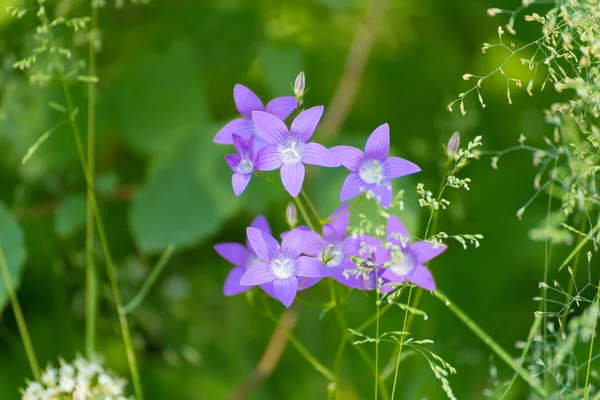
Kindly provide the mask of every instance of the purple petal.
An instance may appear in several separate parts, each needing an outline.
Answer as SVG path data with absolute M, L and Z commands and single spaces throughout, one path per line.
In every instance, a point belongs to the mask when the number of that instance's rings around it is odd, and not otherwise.
M 365 154 L 367 158 L 374 158 L 382 162 L 384 162 L 388 154 L 389 150 L 390 139 L 389 134 L 389 128 L 388 123 L 381 125 L 375 129 L 368 139 L 365 148 Z
M 300 278 L 299 280 L 298 278 L 299 285 L 298 290 L 303 290 L 308 289 L 308 288 L 313 286 L 321 280 L 323 278 Z
M 273 282 L 271 282 L 264 284 L 260 285 L 261 289 L 263 290 L 270 296 L 274 299 L 277 300 L 279 300 L 275 291 L 273 284 Z
M 397 157 L 390 157 L 385 160 L 384 167 L 385 175 L 388 179 L 392 179 L 422 171 L 416 164 L 401 158 Z
M 267 220 L 264 216 L 260 215 L 259 214 L 252 222 L 250 226 L 250 227 L 258 229 L 272 236 L 271 231 L 269 224 Z
M 297 258 L 304 250 L 306 242 L 307 231 L 302 228 L 296 228 L 286 233 L 282 240 L 281 248 L 284 254 L 289 257 L 293 259 Z
M 433 277 L 429 269 L 422 265 L 418 265 L 416 269 L 412 271 L 408 274 L 403 277 L 405 280 L 425 289 L 432 291 L 436 289 L 436 285 Z
M 247 286 L 242 286 L 240 283 L 242 276 L 246 273 L 245 268 L 241 267 L 237 267 L 232 269 L 228 275 L 225 282 L 223 291 L 225 296 L 232 296 L 243 292 L 248 290 L 250 288 Z
M 324 247 L 325 243 L 322 237 L 314 232 L 310 231 L 305 234 L 305 239 L 304 237 L 305 242 L 304 249 L 303 253 L 310 256 L 318 256 Z
M 253 147 L 254 137 L 250 137 L 248 140 L 244 140 L 243 138 L 236 134 L 232 134 L 232 136 L 233 144 L 235 148 L 241 156 L 246 156 L 250 154 L 251 152 Z
M 235 196 L 239 196 L 243 193 L 247 186 L 252 176 L 252 174 L 244 174 L 236 172 L 232 175 L 232 186 Z
M 338 159 L 330 150 L 319 144 L 314 142 L 311 142 L 306 144 L 304 148 L 304 152 L 302 156 L 302 162 L 306 164 L 316 165 L 320 166 L 329 167 L 339 167 L 341 164 Z
M 255 127 L 254 123 L 251 119 L 243 118 L 238 118 L 231 121 L 224 126 L 216 135 L 213 140 L 215 143 L 222 144 L 233 144 L 232 134 L 237 134 L 244 139 L 247 139 L 253 136 L 255 131 Z
M 285 124 L 278 118 L 268 113 L 260 111 L 254 111 L 252 114 L 252 118 L 258 131 L 267 142 L 271 144 L 284 144 L 285 138 L 289 136 L 289 132 Z
M 262 102 L 258 96 L 248 88 L 245 86 L 240 84 L 236 84 L 234 88 L 234 101 L 239 112 L 243 115 L 248 118 L 252 118 L 252 111 L 264 111 L 264 106 Z
M 298 102 L 294 96 L 287 96 L 275 98 L 268 103 L 266 107 L 266 112 L 270 113 L 283 121 L 298 107 Z
M 354 147 L 348 146 L 335 146 L 329 150 L 334 154 L 336 158 L 340 160 L 341 164 L 352 172 L 357 173 L 364 160 L 364 153 L 359 149 Z
M 447 245 L 442 245 L 435 248 L 433 244 L 421 241 L 415 243 L 410 247 L 410 251 L 414 256 L 416 263 L 423 264 L 438 256 L 447 249 Z
M 344 261 L 336 267 L 330 269 L 330 274 L 332 278 L 344 285 L 352 288 L 361 289 L 363 286 L 363 282 L 362 275 L 358 274 L 348 274 L 348 278 L 343 274 L 347 270 L 356 270 L 356 265 L 349 260 Z
M 233 264 L 233 265 L 240 266 L 245 264 L 248 253 L 246 248 L 242 244 L 236 243 L 222 243 L 214 245 L 214 248 L 217 253 L 226 260 Z
M 264 262 L 261 262 L 254 265 L 247 270 L 242 277 L 239 283 L 244 286 L 252 286 L 259 285 L 271 282 L 275 280 L 276 278 L 268 264 Z
M 303 142 L 307 142 L 312 136 L 323 114 L 324 108 L 323 106 L 315 106 L 300 113 L 294 120 L 291 125 L 290 131 L 294 138 L 298 138 Z
M 257 159 L 255 164 L 255 168 L 262 171 L 268 171 L 280 168 L 283 163 L 282 159 L 281 154 L 275 145 L 269 145 L 258 152 Z
M 296 295 L 298 288 L 298 282 L 297 277 L 293 276 L 285 279 L 277 279 L 273 281 L 274 288 L 278 298 L 288 309 L 293 301 Z
M 392 183 L 388 180 L 383 180 L 380 184 L 376 185 L 368 185 L 367 188 L 373 192 L 375 200 L 383 207 L 388 209 L 391 205 L 393 196 L 392 189 Z
M 333 213 L 328 217 L 331 221 L 324 226 L 330 227 L 331 231 L 326 236 L 324 230 L 324 235 L 328 242 L 339 242 L 343 240 L 346 235 L 348 230 L 349 218 L 349 211 L 348 213 L 349 205 L 345 204 L 340 207 Z
M 361 194 L 362 192 L 362 188 L 365 186 L 363 182 L 360 178 L 358 174 L 354 173 L 350 173 L 345 180 L 342 187 L 340 194 L 340 201 L 342 202 L 348 200 Z
M 277 241 L 269 234 L 259 229 L 248 227 L 247 230 L 247 237 L 251 247 L 256 255 L 262 259 L 263 261 L 268 262 L 276 257 L 280 247 Z
M 363 258 L 370 258 L 375 251 L 379 249 L 383 248 L 383 241 L 377 238 L 365 235 L 358 235 L 355 237 L 351 236 L 345 239 L 343 243 L 344 245 L 344 254 L 348 256 L 354 255 L 355 256 L 359 256 Z
M 295 274 L 296 276 L 305 277 L 313 277 L 315 278 L 327 276 L 328 272 L 322 264 L 320 260 L 309 257 L 303 256 L 296 259 Z
M 401 247 L 405 248 L 410 246 L 410 236 L 408 231 L 399 218 L 395 215 L 391 214 L 388 219 L 386 230 L 386 239 L 391 243 Z M 395 238 L 395 235 L 399 235 L 408 240 L 407 240 L 405 245 L 402 245 L 402 240 Z
M 228 154 L 224 156 L 227 163 L 231 169 L 232 171 L 237 172 L 237 168 L 239 164 L 241 161 L 241 156 L 238 154 Z
M 296 163 L 294 164 L 284 164 L 281 168 L 281 176 L 282 182 L 284 187 L 292 197 L 297 197 L 301 190 L 304 179 L 305 173 L 305 166 L 301 163 Z

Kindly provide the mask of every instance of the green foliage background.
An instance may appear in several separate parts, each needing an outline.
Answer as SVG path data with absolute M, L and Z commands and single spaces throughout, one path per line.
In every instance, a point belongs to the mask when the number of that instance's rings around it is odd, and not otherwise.
M 306 105 L 329 105 L 344 67 L 344 60 L 368 4 L 358 0 L 215 0 L 211 1 L 157 0 L 150 5 L 129 5 L 117 10 L 111 2 L 99 12 L 103 47 L 98 56 L 98 192 L 125 299 L 133 297 L 160 253 L 172 242 L 178 250 L 144 304 L 131 316 L 144 386 L 149 399 L 221 399 L 252 372 L 274 328 L 260 313 L 252 296 L 223 297 L 221 289 L 230 266 L 211 249 L 216 242 L 243 240 L 246 225 L 259 213 L 266 214 L 275 232 L 283 231 L 286 196 L 255 177 L 241 199 L 234 196 L 230 186 L 230 172 L 222 157 L 231 149 L 211 143 L 218 129 L 236 115 L 231 92 L 235 82 L 250 86 L 264 100 L 290 93 L 289 83 L 303 69 L 309 86 Z M 355 102 L 339 134 L 326 144 L 361 144 L 377 125 L 388 121 L 392 134 L 392 153 L 418 163 L 424 172 L 396 183 L 407 192 L 405 218 L 414 229 L 422 227 L 426 213 L 419 208 L 413 191 L 418 181 L 437 188 L 445 160 L 442 145 L 458 129 L 464 142 L 481 133 L 485 150 L 499 150 L 516 144 L 522 132 L 536 145 L 548 131 L 542 111 L 553 96 L 552 91 L 529 98 L 522 90 L 513 91 L 513 106 L 507 105 L 504 79 L 494 77 L 483 90 L 487 109 L 470 102 L 466 116 L 446 111 L 446 105 L 469 84 L 460 79 L 465 72 L 488 73 L 506 56 L 498 50 L 482 56 L 480 43 L 493 41 L 499 21 L 485 16 L 489 6 L 515 8 L 517 1 L 392 0 L 380 29 Z M 41 364 L 83 352 L 85 184 L 68 124 L 56 130 L 24 166 L 20 160 L 37 138 L 64 118 L 47 104 L 64 102 L 59 85 L 54 83 L 43 87 L 29 85 L 27 75 L 10 67 L 32 47 L 27 33 L 36 25 L 33 13 L 18 21 L 0 17 L 0 239 L 20 280 L 19 296 Z M 486 156 L 465 171 L 472 179 L 471 191 L 450 196 L 451 209 L 441 215 L 439 228 L 449 233 L 482 233 L 482 248 L 464 251 L 457 242 L 432 266 L 439 287 L 507 349 L 526 336 L 537 304 L 532 301 L 543 273 L 544 242 L 529 241 L 529 232 L 546 216 L 547 198 L 540 196 L 519 221 L 514 214 L 534 192 L 532 184 L 535 173 L 529 153 L 515 153 L 500 160 L 499 171 L 492 169 Z M 490 362 L 498 365 L 502 377 L 512 375 L 436 298 L 426 295 L 422 304 L 430 319 L 416 321 L 412 330 L 415 337 L 435 339 L 434 350 L 459 370 L 449 379 L 458 398 L 479 399 L 488 382 Z M 289 345 L 272 377 L 260 385 L 249 399 L 325 399 L 326 382 Z M 30 375 L 12 312 L 8 306 L 0 316 L 0 399 L 15 399 Z M 295 334 L 324 364 L 332 366 L 340 336 L 333 312 L 320 319 L 321 308 L 303 305 Z M 98 248 L 102 279 L 99 344 L 110 368 L 127 376 L 127 366 L 111 295 Z M 401 364 L 399 399 L 445 398 L 423 359 L 410 357 Z M 309 191 L 324 216 L 334 210 L 344 174 L 342 170 L 309 170 Z M 355 351 L 346 350 L 342 382 L 345 399 L 372 398 L 373 378 Z M 350 327 L 356 327 L 375 313 L 374 296 L 352 293 L 346 311 Z M 85 132 L 86 85 L 73 85 L 80 127 Z M 398 308 L 383 317 L 382 330 L 400 330 L 403 314 Z M 301 295 L 310 304 L 327 302 L 327 287 L 320 285 Z M 536 37 L 538 27 L 517 23 L 521 38 Z M 529 76 L 517 62 L 507 66 L 515 75 Z M 75 14 L 87 12 L 87 5 L 71 3 Z M 392 346 L 381 346 L 382 360 L 392 355 Z M 561 251 L 560 246 L 553 256 L 555 271 Z M 364 348 L 374 355 L 374 345 Z

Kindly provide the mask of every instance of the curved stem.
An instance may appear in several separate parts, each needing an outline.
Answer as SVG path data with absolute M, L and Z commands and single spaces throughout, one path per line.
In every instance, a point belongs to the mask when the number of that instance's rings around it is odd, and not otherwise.
M 88 82 L 88 113 L 87 122 L 88 126 L 87 147 L 87 169 L 90 182 L 87 191 L 86 216 L 86 240 L 85 244 L 86 254 L 86 349 L 88 358 L 92 357 L 95 351 L 95 340 L 98 303 L 98 286 L 97 271 L 94 254 L 95 252 L 95 224 L 94 215 L 91 198 L 93 195 L 93 187 L 95 179 L 95 117 L 96 95 L 96 82 Z M 95 37 L 98 27 L 98 9 L 95 5 L 93 0 L 90 1 L 91 14 L 91 22 L 88 61 L 89 69 L 88 74 L 91 78 L 96 75 L 96 56 Z
M 15 317 L 30 366 L 33 375 L 36 381 L 40 381 L 40 370 L 25 320 L 12 280 L 2 245 L 0 243 L 0 267 L 3 278 Z
M 590 343 L 586 375 L 585 385 L 584 400 L 588 400 L 589 396 L 589 388 L 590 390 L 589 380 L 591 368 L 591 364 L 593 352 L 594 340 L 596 335 L 592 334 Z M 593 327 L 592 332 L 595 333 L 597 324 L 598 316 L 598 310 L 600 298 L 600 283 L 599 281 L 597 296 L 596 294 L 595 308 L 591 310 L 593 314 Z

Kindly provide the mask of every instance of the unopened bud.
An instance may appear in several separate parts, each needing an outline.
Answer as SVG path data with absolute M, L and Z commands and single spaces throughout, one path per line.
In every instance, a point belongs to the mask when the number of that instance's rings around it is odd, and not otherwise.
M 460 135 L 458 131 L 453 133 L 453 134 L 449 140 L 447 146 L 447 156 L 452 159 L 454 158 L 459 149 L 460 143 Z
M 287 207 L 286 210 L 286 219 L 290 229 L 294 229 L 296 226 L 298 222 L 297 214 L 297 210 L 296 207 L 293 202 L 290 202 Z
M 296 78 L 295 81 L 293 90 L 295 95 L 297 99 L 299 99 L 303 97 L 305 92 L 305 76 L 304 72 L 301 71 Z

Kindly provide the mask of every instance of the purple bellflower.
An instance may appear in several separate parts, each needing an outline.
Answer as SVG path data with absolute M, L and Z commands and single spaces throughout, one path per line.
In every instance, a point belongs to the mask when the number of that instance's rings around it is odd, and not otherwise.
M 390 143 L 389 128 L 388 124 L 383 124 L 376 128 L 367 140 L 364 153 L 359 149 L 349 146 L 337 146 L 330 149 L 341 161 L 342 165 L 352 172 L 344 181 L 340 194 L 340 201 L 346 201 L 366 191 L 371 191 L 379 204 L 385 208 L 390 208 L 392 201 L 392 186 L 389 180 L 421 171 L 419 167 L 410 161 L 397 157 L 388 157 Z
M 267 145 L 256 129 L 252 117 L 252 111 L 265 111 L 270 114 L 283 121 L 298 107 L 298 102 L 294 96 L 289 96 L 279 97 L 272 100 L 267 104 L 266 108 L 258 96 L 244 85 L 236 84 L 233 91 L 235 106 L 242 116 L 235 119 L 228 123 L 218 132 L 213 141 L 219 144 L 233 144 L 232 134 L 237 134 L 246 140 L 255 136 L 254 147 L 257 151 Z
M 255 254 L 247 239 L 246 246 L 239 243 L 221 243 L 214 246 L 217 253 L 226 260 L 235 265 L 228 275 L 224 287 L 224 295 L 231 296 L 247 291 L 250 287 L 241 285 L 240 281 L 245 272 L 254 265 L 260 263 L 260 258 Z M 265 217 L 261 215 L 255 218 L 251 223 L 251 227 L 270 235 L 271 231 L 270 227 Z M 272 284 L 265 284 L 260 287 L 273 297 L 277 298 Z
M 258 169 L 266 171 L 281 168 L 280 172 L 283 185 L 292 197 L 297 197 L 301 190 L 305 175 L 305 169 L 304 164 L 309 164 L 327 167 L 339 167 L 340 163 L 330 150 L 317 143 L 308 141 L 312 136 L 322 116 L 324 110 L 323 106 L 316 106 L 302 112 L 294 119 L 289 130 L 282 120 L 266 112 L 256 111 L 252 113 L 254 122 L 257 129 L 269 145 L 260 151 L 257 158 L 259 164 Z
M 446 250 L 447 246 L 443 245 L 434 246 L 434 245 L 424 241 L 419 241 L 412 244 L 407 230 L 398 217 L 394 215 L 390 215 L 386 229 L 386 233 L 387 241 L 393 245 L 393 249 L 385 249 L 375 254 L 375 261 L 386 266 L 381 276 L 385 280 L 391 283 L 397 283 L 408 282 L 428 290 L 435 290 L 436 285 L 430 270 L 423 265 Z
M 233 133 L 232 137 L 234 146 L 238 153 L 239 154 L 228 154 L 224 156 L 229 166 L 232 170 L 234 172 L 232 176 L 232 184 L 233 190 L 236 196 L 240 196 L 246 188 L 252 176 L 253 171 L 256 167 L 256 153 L 253 148 L 254 137 L 251 137 L 247 140 L 242 139 L 239 135 Z
M 307 278 L 320 278 L 327 275 L 322 266 L 310 257 L 302 256 L 306 242 L 306 230 L 299 228 L 293 229 L 283 237 L 281 245 L 269 234 L 259 229 L 251 227 L 247 229 L 247 234 L 250 245 L 256 254 L 263 260 L 251 266 L 241 277 L 240 284 L 244 286 L 262 285 L 271 283 L 274 287 L 277 298 L 287 307 L 291 306 L 299 287 L 299 276 L 303 282 Z

